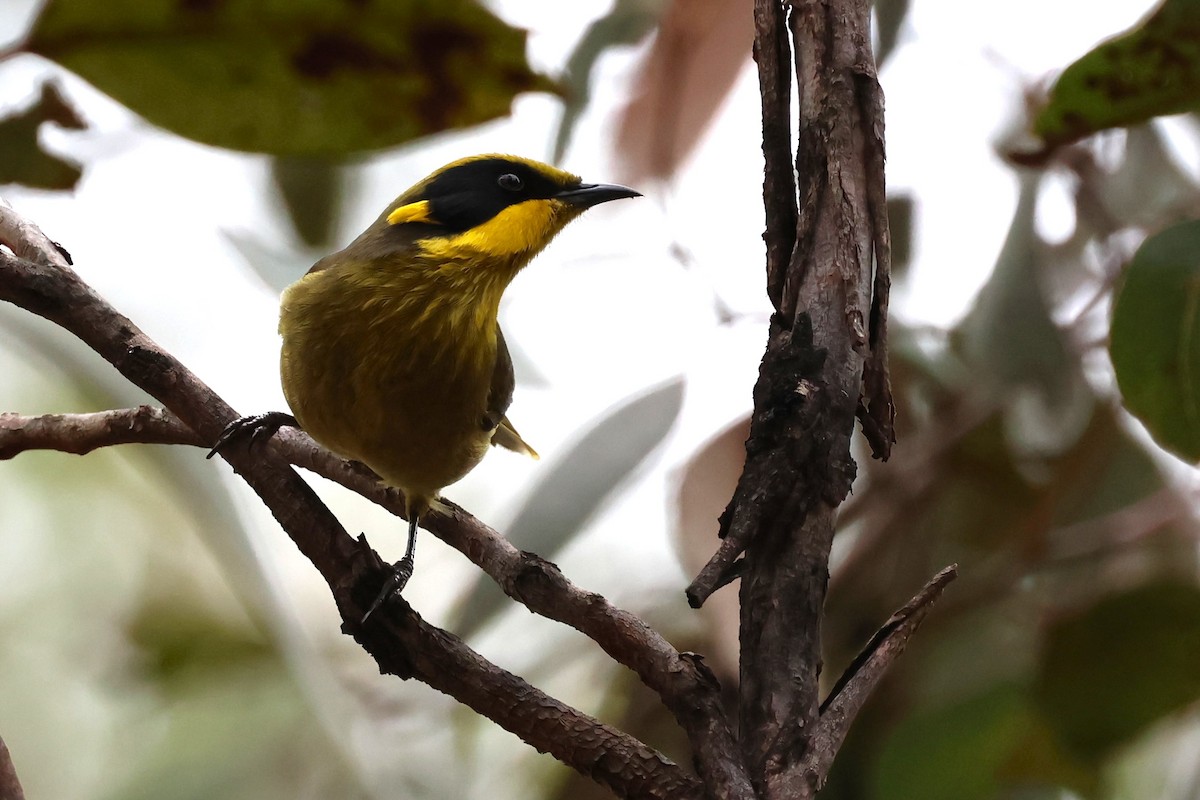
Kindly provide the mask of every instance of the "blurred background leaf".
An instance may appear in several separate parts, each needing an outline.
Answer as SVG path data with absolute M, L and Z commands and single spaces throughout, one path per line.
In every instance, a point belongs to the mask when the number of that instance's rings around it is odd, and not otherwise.
M 753 40 L 752 4 L 746 0 L 670 0 L 663 12 L 655 38 L 635 80 L 631 100 L 621 114 L 616 135 L 616 147 L 622 156 L 622 165 L 629 180 L 671 178 L 695 146 L 746 63 Z
M 910 0 L 876 0 L 874 4 L 875 24 L 875 32 L 878 40 L 875 49 L 876 62 L 881 67 L 895 49 L 900 37 L 900 33 L 909 11 Z
M 156 125 L 196 141 L 237 150 L 299 156 L 346 154 L 389 147 L 442 130 L 480 123 L 509 113 L 512 98 L 523 91 L 556 91 L 555 83 L 530 69 L 524 55 L 525 36 L 471 0 L 426 0 L 404 3 L 331 3 L 320 0 L 263 0 L 237 4 L 156 0 L 119 0 L 101 5 L 85 0 L 48 0 L 22 48 L 61 64 Z
M 564 90 L 563 112 L 555 137 L 552 158 L 553 163 L 560 161 L 565 153 L 581 115 L 589 106 L 594 69 L 599 58 L 610 48 L 633 45 L 655 30 L 664 0 L 616 0 L 609 12 L 589 25 L 567 60 L 562 82 Z
M 1130 263 L 1115 297 L 1109 351 L 1126 406 L 1145 424 L 1160 444 L 1192 462 L 1200 460 L 1200 221 L 1178 224 L 1144 241 Z
M 67 129 L 81 130 L 87 127 L 85 121 L 63 96 L 57 84 L 51 81 L 42 83 L 39 98 L 26 109 L 4 116 L 0 121 L 0 184 L 15 183 L 42 189 L 61 190 L 74 188 L 82 173 L 82 167 L 73 161 L 46 151 L 41 146 L 38 135 L 43 123 L 50 122 Z
M 333 240 L 342 217 L 350 171 L 339 160 L 327 158 L 277 157 L 271 160 L 271 181 L 279 195 L 296 234 L 304 246 L 323 251 L 337 249 Z
M 1035 697 L 1061 742 L 1084 759 L 1096 761 L 1132 739 L 1152 723 L 1195 702 L 1200 696 L 1200 609 L 1200 588 L 1175 582 L 1146 584 L 1129 592 L 1105 598 L 1082 613 L 1055 622 L 1047 632 Z
M 1112 127 L 1132 125 L 1157 116 L 1179 113 L 1200 108 L 1200 4 L 1192 0 L 1164 0 L 1155 10 L 1134 28 L 1101 44 L 1065 69 L 1050 91 L 1049 100 L 1034 118 L 1032 128 L 1049 149 Z
M 551 559 L 580 532 L 617 488 L 630 483 L 638 466 L 665 438 L 680 412 L 685 384 L 683 378 L 675 378 L 636 397 L 626 399 L 589 426 L 576 442 L 546 470 L 530 490 L 529 498 L 505 528 L 505 535 L 515 547 Z M 479 576 L 473 589 L 461 603 L 454 628 L 464 640 L 481 628 L 504 607 L 505 595 L 489 577 Z

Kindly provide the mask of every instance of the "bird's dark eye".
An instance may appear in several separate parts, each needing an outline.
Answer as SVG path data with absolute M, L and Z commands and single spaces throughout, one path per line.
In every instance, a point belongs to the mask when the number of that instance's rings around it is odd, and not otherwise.
M 503 189 L 514 192 L 519 191 L 523 188 L 523 183 L 520 177 L 515 174 L 509 173 L 499 175 L 498 184 Z

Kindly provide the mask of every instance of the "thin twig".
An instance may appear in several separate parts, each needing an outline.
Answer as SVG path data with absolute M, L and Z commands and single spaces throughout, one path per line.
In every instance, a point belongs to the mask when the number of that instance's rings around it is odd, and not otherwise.
M 541 752 L 547 752 L 625 798 L 700 800 L 705 795 L 700 783 L 664 756 L 624 733 L 570 707 L 536 689 L 522 679 L 495 666 L 451 634 L 426 623 L 399 597 L 387 610 L 381 623 L 362 626 L 346 621 L 342 631 L 350 634 L 369 652 L 377 655 L 381 671 L 403 677 L 415 677 L 513 731 Z
M 18 214 L 4 198 L 0 197 L 0 243 L 6 246 L 17 256 L 41 265 L 68 266 L 72 262 L 69 254 L 63 247 L 46 236 L 37 225 Z
M 782 773 L 780 781 L 794 780 L 795 774 L 815 776 L 818 789 L 822 785 L 849 729 L 865 703 L 891 666 L 904 650 L 909 640 L 945 587 L 957 577 L 957 565 L 951 565 L 940 571 L 904 606 L 892 615 L 875 634 L 839 679 L 822 705 L 820 716 L 807 753 L 793 768 L 792 774 Z
M 791 49 L 788 41 L 784 10 L 780 0 L 754 0 L 754 57 L 757 64 L 762 108 L 764 175 L 763 191 L 765 215 L 765 230 L 763 236 L 766 247 L 767 293 L 776 311 L 780 310 L 784 279 L 796 240 L 797 204 L 791 138 Z
M 10 459 L 27 450 L 54 450 L 83 456 L 98 448 L 115 445 L 139 443 L 150 444 L 176 444 L 204 446 L 206 442 L 169 412 L 157 407 L 143 405 L 133 408 L 91 413 L 26 416 L 11 412 L 0 412 L 0 460 Z

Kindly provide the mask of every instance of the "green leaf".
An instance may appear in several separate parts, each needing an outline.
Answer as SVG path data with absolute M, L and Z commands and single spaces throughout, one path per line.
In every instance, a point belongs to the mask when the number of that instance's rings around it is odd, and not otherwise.
M 1143 731 L 1150 724 L 1200 698 L 1200 589 L 1189 585 L 1164 583 L 1144 587 L 1103 600 L 1079 616 L 1061 621 L 1048 631 L 1035 692 L 1036 700 L 1062 743 L 1084 758 L 1098 759 Z
M 661 12 L 662 0 L 617 0 L 609 13 L 593 22 L 588 28 L 568 58 L 563 79 L 566 91 L 563 114 L 556 135 L 552 160 L 556 163 L 561 160 L 571 139 L 574 129 L 590 98 L 592 70 L 599 59 L 610 47 L 634 45 L 656 27 Z
M 337 227 L 343 205 L 348 170 L 343 162 L 326 158 L 277 157 L 271 161 L 271 179 L 297 234 L 306 246 L 316 249 L 328 249 Z
M 1041 284 L 1053 267 L 1052 252 L 1033 230 L 1037 196 L 1044 174 L 1028 170 L 1022 172 L 1020 195 L 1007 236 L 990 278 L 980 291 L 969 313 L 953 332 L 953 341 L 968 369 L 967 378 L 976 396 L 1004 404 L 1007 432 L 1013 446 L 1031 452 L 1062 451 L 1074 441 L 1091 413 L 1092 397 L 1075 356 L 1065 342 L 1063 333 L 1055 322 Z
M 1181 223 L 1147 239 L 1135 254 L 1115 295 L 1109 350 L 1126 407 L 1141 420 L 1159 444 L 1193 463 L 1200 458 L 1200 221 Z
M 1142 122 L 1156 116 L 1179 113 L 1200 108 L 1200 0 L 1166 0 L 1157 9 L 1129 31 L 1103 43 L 1066 68 L 1052 89 L 1048 103 L 1034 119 L 1033 130 L 1045 143 L 1047 149 L 1070 142 L 1104 129 Z
M 987 800 L 1002 796 L 1000 775 L 1030 718 L 1023 692 L 1018 687 L 1003 685 L 952 706 L 908 717 L 894 729 L 876 762 L 871 797 L 880 800 Z
M 912 257 L 914 233 L 916 220 L 916 210 L 914 197 L 909 194 L 898 194 L 887 197 L 886 204 L 891 242 L 891 274 L 894 279 L 904 278 Z
M 49 153 L 42 149 L 38 140 L 39 128 L 46 122 L 52 122 L 64 128 L 80 130 L 87 126 L 72 106 L 67 102 L 53 82 L 47 82 L 42 85 L 39 98 L 27 108 L 0 120 L 0 184 L 17 184 L 40 189 L 63 190 L 74 188 L 82 173 L 80 164 Z
M 1062 385 L 1073 361 L 1065 348 L 1040 287 L 1039 276 L 1045 252 L 1036 235 L 1033 222 L 1041 176 L 1025 175 L 1022 179 L 1020 195 L 1007 236 L 990 278 L 981 289 L 971 310 L 955 332 L 963 357 L 991 388 L 1010 392 L 1019 385 L 1034 385 L 1054 394 L 1066 392 Z
M 333 2 L 326 0 L 245 0 L 235 3 L 212 0 L 50 0 L 36 22 L 24 49 L 59 62 L 154 124 L 200 142 L 238 150 L 287 155 L 345 154 L 394 146 L 431 133 L 476 124 L 508 114 L 516 93 L 555 88 L 550 80 L 532 71 L 525 60 L 525 32 L 512 28 L 471 0 L 436 0 Z
M 625 401 L 604 416 L 554 465 L 548 465 L 525 505 L 504 532 L 509 541 L 519 548 L 549 559 L 577 534 L 608 497 L 660 443 L 672 427 L 682 407 L 684 383 L 683 378 L 676 378 L 646 393 Z M 463 640 L 484 625 L 503 607 L 501 590 L 491 580 L 480 580 L 461 604 L 455 631 Z
M 909 11 L 910 0 L 876 0 L 874 6 L 878 44 L 876 55 L 877 64 L 881 66 L 893 52 L 898 42 L 901 28 Z

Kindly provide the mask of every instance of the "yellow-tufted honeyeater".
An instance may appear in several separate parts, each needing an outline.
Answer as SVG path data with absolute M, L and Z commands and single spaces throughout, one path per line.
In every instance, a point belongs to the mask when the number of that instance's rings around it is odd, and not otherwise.
M 580 213 L 599 203 L 640 195 L 625 186 L 583 183 L 578 176 L 526 158 L 492 154 L 461 159 L 441 168 L 402 194 L 349 246 L 320 260 L 282 295 L 279 330 L 282 336 L 281 377 L 285 396 L 294 415 L 276 412 L 238 419 L 220 436 L 213 453 L 236 437 L 266 438 L 286 424 L 300 427 L 335 454 L 362 462 L 405 495 L 409 522 L 407 550 L 366 616 L 405 585 L 412 573 L 418 520 L 433 507 L 441 489 L 468 474 L 493 444 L 537 457 L 506 417 L 514 389 L 513 367 L 497 318 L 501 295 L 517 273 Z

